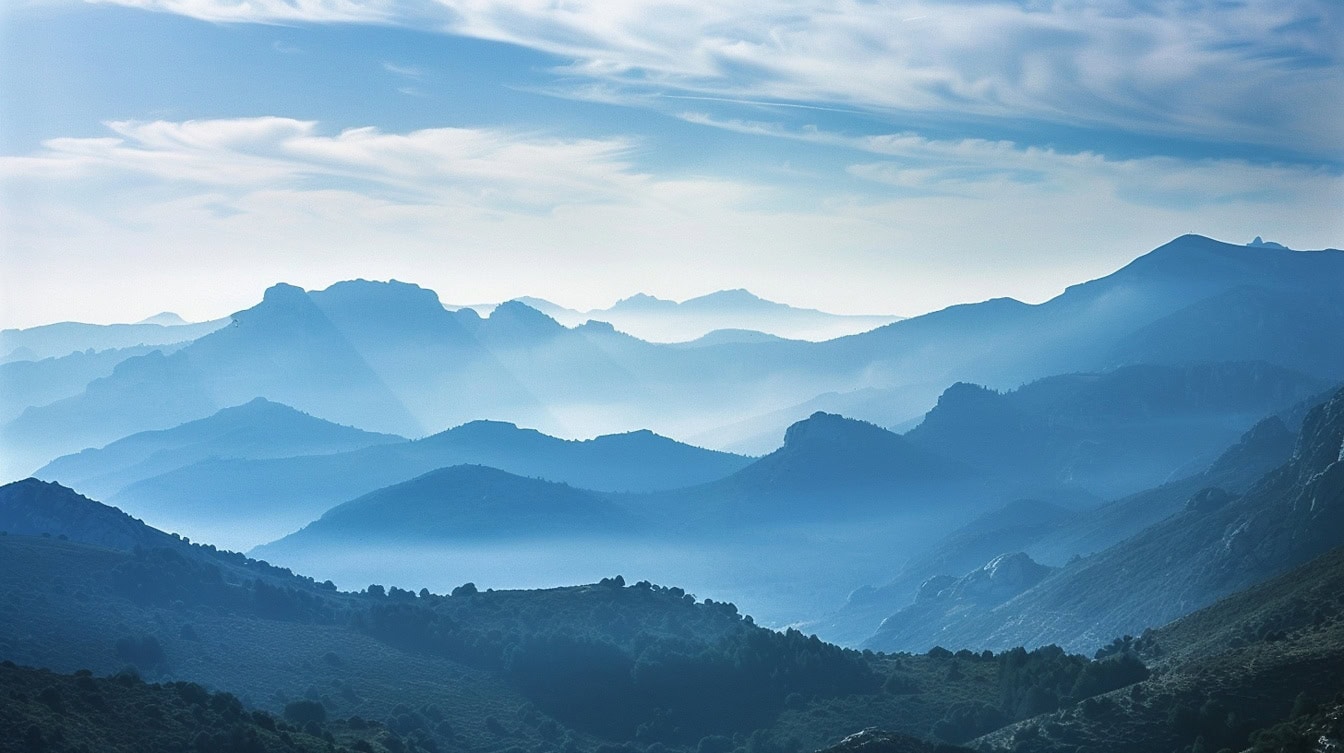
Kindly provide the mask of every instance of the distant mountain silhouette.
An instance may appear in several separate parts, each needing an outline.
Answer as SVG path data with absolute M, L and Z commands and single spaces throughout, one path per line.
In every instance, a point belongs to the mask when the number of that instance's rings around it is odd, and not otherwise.
M 476 421 L 417 441 L 385 442 L 344 453 L 287 457 L 250 457 L 240 454 L 209 457 L 128 483 L 108 499 L 155 522 L 235 547 L 249 547 L 291 532 L 336 505 L 381 488 L 403 482 L 439 468 L 464 464 L 485 465 L 523 476 L 536 477 L 600 491 L 648 491 L 684 487 L 724 477 L 752 461 L 748 458 L 692 447 L 646 431 L 604 436 L 584 441 L 563 440 L 504 422 Z M 48 470 L 57 479 L 60 467 Z
M 1344 544 L 1344 461 L 1339 460 L 1344 443 L 1344 393 L 1343 389 L 1308 414 L 1290 461 L 1265 475 L 1243 494 L 1212 492 L 1193 497 L 1183 511 L 1102 552 L 1069 564 L 1061 571 L 1011 601 L 948 628 L 944 633 L 952 644 L 974 647 L 1056 644 L 1088 651 L 1121 634 L 1137 634 L 1147 627 L 1160 625 Z M 894 645 L 881 630 L 869 642 L 874 649 Z
M 1316 394 L 1329 385 L 1324 381 L 1261 362 L 1183 366 L 1131 366 L 1100 374 L 1075 374 L 1043 378 L 1004 394 L 962 382 L 947 389 L 920 425 L 904 435 L 915 444 L 975 467 L 1018 488 L 1017 493 L 1031 495 L 1056 486 L 1075 486 L 1101 498 L 1113 498 L 1143 490 L 1203 468 L 1257 420 Z
M 788 525 L 805 522 L 843 524 L 870 518 L 925 517 L 931 520 L 968 505 L 967 499 L 945 499 L 949 492 L 965 493 L 977 488 L 975 474 L 964 465 L 920 448 L 897 435 L 869 423 L 820 412 L 787 428 L 782 447 L 722 479 L 702 486 L 665 493 L 652 506 L 693 521 L 730 527 Z
M 178 541 L 164 532 L 152 528 L 119 510 L 89 499 L 62 485 L 30 478 L 0 486 L 0 531 L 15 535 L 63 537 L 73 541 L 114 549 L 129 550 L 137 546 L 154 547 L 176 546 Z
M 178 326 L 191 324 L 176 313 L 169 311 L 164 311 L 141 320 L 138 324 L 157 324 L 161 326 Z
M 242 405 L 224 409 L 209 417 L 168 429 L 135 434 L 98 449 L 91 449 L 56 459 L 33 474 L 39 478 L 60 481 L 102 498 L 110 497 L 129 484 L 206 460 L 221 459 L 257 459 L 340 453 L 375 445 L 405 442 L 404 438 L 393 435 L 373 433 L 329 422 L 262 398 L 257 398 Z
M 418 423 L 321 308 L 302 289 L 284 284 L 271 287 L 260 304 L 233 316 L 233 324 L 206 335 L 168 356 L 155 353 L 121 362 L 109 377 L 93 381 L 82 394 L 39 408 L 31 408 L 3 429 L 7 445 L 25 447 L 27 456 L 43 451 L 57 455 L 92 446 L 99 446 L 138 431 L 167 428 L 261 396 L 342 423 L 373 429 L 418 433 Z
M 406 283 L 353 281 L 310 293 L 285 285 L 273 287 L 259 305 L 235 315 L 231 324 L 165 357 L 146 355 L 130 359 L 80 393 L 46 405 L 32 405 L 0 431 L 11 464 L 24 474 L 54 457 L 145 430 L 168 428 L 258 395 L 343 424 L 411 436 L 483 417 L 531 425 L 556 436 L 587 436 L 643 428 L 720 447 L 769 448 L 759 442 L 819 409 L 897 427 L 924 414 L 948 385 L 966 381 L 1002 391 L 1052 374 L 1099 373 L 1151 361 L 1173 366 L 1251 358 L 1332 381 L 1344 378 L 1334 337 L 1344 306 L 1337 293 L 1344 278 L 1344 251 L 1306 252 L 1232 245 L 1185 235 L 1101 279 L 1071 287 L 1055 299 L 1034 306 L 1004 298 L 963 305 L 821 343 L 771 340 L 692 347 L 647 343 L 606 325 L 568 327 L 523 303 L 506 304 L 484 319 L 472 310 L 447 311 L 433 292 Z M 689 304 L 714 310 L 752 304 L 747 294 L 730 292 Z
M 1041 563 L 1060 567 L 1077 555 L 1087 555 L 1108 548 L 1183 510 L 1203 490 L 1214 489 L 1235 494 L 1242 493 L 1263 475 L 1285 463 L 1291 456 L 1297 437 L 1276 415 L 1258 422 L 1209 467 L 1195 474 L 1106 503 L 1062 506 L 1045 500 L 1017 500 L 983 515 L 942 538 L 931 548 L 912 557 L 892 580 L 880 586 L 856 589 L 842 609 L 822 623 L 835 639 L 856 644 L 871 635 L 881 621 L 911 602 L 923 581 L 936 576 L 958 576 L 1005 552 L 1022 551 Z
M 782 338 L 806 340 L 823 340 L 865 331 L 901 319 L 896 316 L 874 315 L 841 315 L 793 306 L 763 299 L 743 289 L 718 291 L 679 302 L 640 293 L 620 300 L 609 308 L 577 311 L 538 298 L 523 298 L 518 300 L 569 326 L 575 326 L 589 319 L 609 322 L 618 329 L 645 340 L 670 343 L 695 341 L 717 330 L 756 331 Z
M 0 330 L 0 363 L 18 360 L 37 360 L 65 356 L 75 352 L 109 350 L 189 342 L 227 325 L 229 320 L 224 319 L 198 323 L 184 323 L 179 317 L 172 321 L 152 317 L 142 322 L 134 324 L 110 324 L 106 325 L 65 322 L 22 329 Z
M 629 532 L 633 524 L 628 513 L 602 496 L 562 484 L 520 477 L 491 468 L 464 465 L 441 469 L 338 505 L 299 531 L 253 550 L 253 557 L 283 558 L 287 552 L 310 547 L 337 547 L 356 544 L 411 546 L 435 543 L 499 540 L 519 542 L 535 539 L 616 535 Z
M 93 380 L 110 375 L 117 364 L 129 358 L 146 354 L 156 350 L 172 351 L 178 346 L 137 346 L 96 351 L 77 351 L 65 356 L 44 358 L 39 360 L 16 360 L 0 363 L 0 425 L 14 419 L 28 407 L 44 405 L 79 394 Z

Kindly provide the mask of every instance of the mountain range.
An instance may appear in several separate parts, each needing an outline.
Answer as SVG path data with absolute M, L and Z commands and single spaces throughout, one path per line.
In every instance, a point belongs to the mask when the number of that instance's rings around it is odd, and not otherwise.
M 1093 649 L 1114 637 L 1166 622 L 1300 564 L 1344 543 L 1344 393 L 1343 389 L 1308 413 L 1290 459 L 1255 482 L 1243 494 L 1212 486 L 1193 495 L 1181 511 L 1100 552 L 1068 563 L 1061 570 L 986 608 L 964 603 L 954 619 L 920 619 L 917 624 L 900 613 L 888 620 L 868 642 L 874 649 L 914 648 L 932 641 L 967 647 L 988 648 L 1055 643 L 1070 649 Z
M 899 320 L 903 317 L 887 315 L 839 315 L 765 300 L 743 289 L 719 291 L 678 302 L 644 294 L 638 294 L 619 300 L 609 308 L 579 311 L 563 307 L 543 299 L 527 297 L 516 299 L 569 327 L 578 326 L 588 321 L 606 322 L 621 331 L 647 341 L 672 343 L 697 341 L 702 345 L 744 338 L 743 334 L 729 334 L 734 331 L 787 339 L 817 341 L 861 333 Z
M 980 653 L 938 650 L 921 655 L 845 651 L 799 633 L 762 630 L 730 604 L 698 599 L 682 590 L 612 577 L 590 585 L 537 591 L 481 591 L 466 583 L 449 595 L 377 585 L 349 593 L 252 559 L 164 534 L 58 485 L 31 480 L 0 486 L 0 553 L 11 566 L 0 573 L 0 600 L 21 606 L 0 623 L 0 684 L 9 694 L 0 729 L 29 747 L 59 747 L 93 737 L 202 748 L 232 735 L 255 750 L 321 750 L 325 745 L 381 751 L 526 744 L 592 750 L 609 745 L 704 751 L 742 738 L 766 752 L 825 748 L 838 753 L 926 753 L 961 750 L 1067 753 L 1085 745 L 1128 753 L 1215 744 L 1235 750 L 1273 740 L 1332 741 L 1339 733 L 1330 726 L 1344 660 L 1339 584 L 1344 581 L 1344 548 L 1332 548 L 1283 574 L 1140 636 L 1117 636 L 1091 660 L 1052 648 Z M 1325 458 L 1314 451 L 1336 442 L 1334 406 L 1312 411 L 1296 458 L 1283 471 L 1283 491 L 1308 495 L 1328 490 L 1313 471 Z M 1009 556 L 943 589 L 969 596 L 1012 574 L 1034 578 L 1023 558 Z
M 272 287 L 257 306 L 233 315 L 230 324 L 166 355 L 151 353 L 128 358 L 79 393 L 45 405 L 31 405 L 0 430 L 10 475 L 23 475 L 62 454 L 110 442 L 138 431 L 167 428 L 261 396 L 334 422 L 413 437 L 480 418 L 510 421 L 565 438 L 644 429 L 705 444 L 767 452 L 786 427 L 821 408 L 821 395 L 853 417 L 892 427 L 921 416 L 948 385 L 960 381 L 1004 391 L 1050 375 L 1101 372 L 1136 364 L 1185 365 L 1201 362 L 1258 361 L 1327 381 L 1344 378 L 1344 357 L 1329 341 L 1344 323 L 1338 288 L 1344 276 L 1344 252 L 1236 246 L 1184 235 L 1104 278 L 1077 285 L 1039 306 L 1003 299 L 958 306 L 824 342 L 765 340 L 690 347 L 645 342 L 599 322 L 569 328 L 523 303 L 502 304 L 485 319 L 472 310 L 446 311 L 435 293 L 406 283 L 345 282 L 313 293 L 283 285 Z M 1224 334 L 1233 320 L 1247 323 L 1236 336 Z M 471 400 L 444 400 L 443 395 L 469 395 Z

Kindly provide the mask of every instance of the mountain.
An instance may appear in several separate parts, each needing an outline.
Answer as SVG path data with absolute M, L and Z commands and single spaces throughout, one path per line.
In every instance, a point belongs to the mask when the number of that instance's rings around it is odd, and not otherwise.
M 782 447 L 722 479 L 699 487 L 667 493 L 663 496 L 683 500 L 673 505 L 659 504 L 714 524 L 785 526 L 802 522 L 843 523 L 924 513 L 913 500 L 940 496 L 952 487 L 964 492 L 976 486 L 973 472 L 958 462 L 945 459 L 875 425 L 837 415 L 818 412 L 786 429 Z
M 122 361 L 109 376 L 90 383 L 83 393 L 42 407 L 28 409 L 0 432 L 0 439 L 21 458 L 54 457 L 91 446 L 100 446 L 138 431 L 170 428 L 260 396 L 344 423 L 373 429 L 418 433 L 418 423 L 329 318 L 302 289 L 279 284 L 268 290 L 260 305 L 234 315 L 232 324 L 202 337 L 168 356 L 158 352 Z
M 881 657 L 840 649 L 795 631 L 775 632 L 756 626 L 730 603 L 698 599 L 683 590 L 613 577 L 588 585 L 529 591 L 478 590 L 474 585 L 440 586 L 446 595 L 377 585 L 351 593 L 215 548 L 173 539 L 170 547 L 111 548 L 58 538 L 68 531 L 55 527 L 50 536 L 0 535 L 0 603 L 23 605 L 0 621 L 0 660 L 66 672 L 87 669 L 98 675 L 130 668 L 173 695 L 155 699 L 127 673 L 114 679 L 138 700 L 132 708 L 101 681 L 46 675 L 6 706 L 0 727 L 31 714 L 45 740 L 52 724 L 61 724 L 73 740 L 82 739 L 89 717 L 153 724 L 155 736 L 179 729 L 179 712 L 201 724 L 240 706 L 214 699 L 199 686 L 235 694 L 247 716 L 266 724 L 253 710 L 287 718 L 275 731 L 333 733 L 337 745 L 352 745 L 352 734 L 369 729 L 376 750 L 491 749 L 501 744 L 594 750 L 603 744 L 717 750 L 739 735 L 764 751 L 818 749 L 867 724 L 880 724 L 898 734 L 921 738 L 955 703 L 993 698 L 992 662 L 966 662 L 961 677 L 949 680 L 944 659 Z M 881 686 L 890 673 L 925 689 L 918 694 L 888 692 Z M 27 671 L 5 663 L 0 681 L 13 688 Z M 296 713 L 320 708 L 324 719 L 311 729 Z M 54 485 L 30 482 L 50 497 L 72 494 Z
M 1162 624 L 1300 564 L 1344 542 L 1344 393 L 1343 389 L 1308 413 L 1290 461 L 1265 475 L 1241 496 L 1222 490 L 1194 496 L 1186 509 L 1099 553 L 1077 560 L 1016 598 L 952 626 L 942 634 L 954 645 L 981 647 L 1058 644 L 1067 648 L 1093 649 L 1116 635 L 1139 633 L 1143 628 Z M 893 645 L 881 628 L 868 643 L 875 649 Z
M 78 395 L 27 410 L 0 431 L 14 466 L 37 467 L 58 455 L 109 442 L 137 431 L 167 428 L 259 395 L 347 425 L 410 436 L 480 418 L 513 421 L 559 436 L 589 436 L 646 428 L 668 436 L 713 438 L 717 448 L 778 431 L 806 415 L 796 411 L 819 396 L 887 391 L 884 399 L 854 401 L 855 417 L 894 427 L 926 413 L 947 385 L 963 381 L 1002 391 L 1053 374 L 1106 372 L 1150 358 L 1176 367 L 1197 360 L 1217 362 L 1252 356 L 1271 365 L 1334 381 L 1344 377 L 1334 366 L 1333 324 L 1344 316 L 1337 289 L 1344 278 L 1344 251 L 1305 252 L 1229 245 L 1187 235 L 1149 253 L 1110 276 L 1070 288 L 1052 300 L 1034 306 L 1004 298 L 963 305 L 820 343 L 785 340 L 688 347 L 645 342 L 603 324 L 570 328 L 520 303 L 499 307 L 486 319 L 471 310 L 447 311 L 434 293 L 406 283 L 355 281 L 308 293 L 288 285 L 270 288 L 260 304 L 233 316 L 234 323 L 168 355 L 132 357 Z M 1265 335 L 1252 352 L 1216 331 L 1241 313 L 1241 300 L 1226 297 L 1245 288 L 1263 297 L 1289 296 L 1321 326 L 1298 327 L 1291 336 Z M 1163 351 L 1151 353 L 1131 349 L 1135 335 L 1171 316 L 1204 305 L 1195 320 L 1203 324 L 1142 336 Z
M 504 422 L 475 421 L 417 441 L 383 443 L 341 453 L 287 457 L 214 456 L 130 482 L 110 497 L 110 501 L 166 527 L 245 549 L 293 532 L 335 506 L 378 489 L 409 480 L 433 470 L 458 465 L 485 465 L 518 475 L 562 482 L 598 491 L 649 491 L 695 485 L 725 476 L 752 462 L 747 458 L 688 446 L 646 431 L 597 437 L 586 441 L 563 440 Z M 59 479 L 63 467 L 54 465 L 43 472 Z
M 77 351 L 61 357 L 50 357 L 37 360 L 13 360 L 0 363 L 0 425 L 18 417 L 26 407 L 43 405 L 78 394 L 93 380 L 110 375 L 116 365 L 129 358 L 146 354 L 155 350 L 172 351 L 175 346 L 136 346 L 98 351 Z
M 979 468 L 1029 496 L 1053 487 L 1075 486 L 1102 498 L 1115 498 L 1140 491 L 1208 465 L 1256 421 L 1324 390 L 1328 382 L 1261 362 L 1166 366 L 1148 365 L 1123 367 L 1101 374 L 1072 374 L 1042 378 L 1004 394 L 962 382 L 947 389 L 921 424 L 904 435 L 913 443 Z
M 751 331 L 786 339 L 819 341 L 866 331 L 899 320 L 897 316 L 875 315 L 839 315 L 765 300 L 743 289 L 719 291 L 680 302 L 639 294 L 622 299 L 609 308 L 577 312 L 538 298 L 517 299 L 568 326 L 577 326 L 588 320 L 608 322 L 617 329 L 647 341 L 677 343 L 700 340 L 718 331 Z
M 1151 677 L 1129 688 L 1100 696 L 1075 708 L 1049 713 L 997 730 L 971 743 L 977 750 L 1046 753 L 1092 749 L 1131 753 L 1159 750 L 1243 750 L 1252 752 L 1330 750 L 1342 740 L 1340 693 L 1344 691 L 1344 620 L 1338 596 L 1344 586 L 1344 549 L 1337 548 L 1282 575 L 1228 597 L 1172 623 L 1137 637 L 1118 638 L 1106 650 L 1137 653 L 1156 667 Z
M 992 510 L 942 538 L 929 549 L 908 559 L 895 577 L 877 587 L 866 586 L 854 591 L 840 610 L 815 626 L 836 641 L 856 645 L 872 635 L 881 621 L 911 603 L 924 582 L 937 576 L 957 577 L 1006 552 L 1023 551 L 1038 562 L 1062 567 L 1074 557 L 1103 550 L 1180 511 L 1194 498 L 1213 489 L 1226 493 L 1241 494 L 1262 476 L 1290 459 L 1297 437 L 1279 417 L 1272 416 L 1256 424 L 1210 466 L 1199 473 L 1099 505 L 1094 499 L 1063 494 L 1054 501 L 1047 499 L 1021 499 Z
M 100 497 L 112 496 L 129 484 L 207 460 L 222 459 L 257 459 L 342 453 L 366 447 L 406 441 L 394 435 L 373 433 L 328 422 L 263 398 L 257 398 L 242 405 L 226 408 L 208 417 L 169 429 L 138 433 L 112 443 L 100 449 L 90 449 L 56 459 L 36 472 L 35 477 L 64 483 Z
M 30 478 L 0 486 L 0 528 L 6 535 L 57 536 L 106 548 L 129 550 L 137 546 L 175 546 L 174 538 L 150 527 L 118 510 L 93 501 L 61 485 Z
M 181 322 L 154 321 L 155 317 L 136 324 L 113 324 L 105 325 L 65 322 L 23 329 L 0 329 L 0 363 L 18 360 L 39 360 L 65 356 L 77 352 L 123 349 L 141 346 L 159 346 L 189 342 L 227 325 L 228 321 L 224 319 L 192 324 Z
M 837 613 L 828 616 L 813 627 L 841 645 L 858 645 L 873 634 L 884 619 L 913 602 L 925 583 L 937 577 L 954 578 L 1006 552 L 1021 550 L 1025 545 L 1061 528 L 1077 514 L 1076 510 L 1044 500 L 1021 499 L 985 513 L 943 537 L 927 550 L 912 557 L 902 565 L 896 577 L 879 586 L 865 585 L 852 592 Z
M 633 521 L 627 511 L 599 495 L 557 483 L 524 478 L 482 466 L 455 466 L 434 471 L 336 506 L 299 531 L 252 551 L 257 555 L 275 558 L 287 550 L 382 544 L 411 547 L 434 543 L 506 540 L 518 544 L 551 538 L 606 538 L 632 533 Z
M 1023 552 L 998 555 L 983 566 L 960 577 L 936 576 L 921 584 L 913 603 L 884 620 L 878 629 L 883 641 L 896 646 L 922 646 L 925 652 L 940 644 L 962 645 L 948 642 L 942 636 L 947 629 L 975 614 L 985 612 L 1010 600 L 1038 584 L 1053 572 L 1053 568 L 1037 563 Z

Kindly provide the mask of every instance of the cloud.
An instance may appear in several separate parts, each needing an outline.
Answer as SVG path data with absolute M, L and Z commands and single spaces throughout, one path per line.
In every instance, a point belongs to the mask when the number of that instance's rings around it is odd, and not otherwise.
M 277 117 L 177 121 L 118 121 L 105 124 L 117 137 L 91 138 L 57 138 L 46 141 L 42 152 L 27 156 L 0 158 L 0 165 L 10 177 L 92 179 L 114 176 L 149 178 L 168 184 L 213 187 L 220 190 L 253 191 L 263 186 L 305 188 L 342 182 L 358 184 L 362 194 L 408 201 L 432 201 L 459 193 L 487 197 L 491 204 L 516 208 L 549 208 L 562 199 L 570 203 L 614 200 L 645 179 L 631 172 L 623 158 L 634 146 L 626 139 L 553 139 L 496 129 L 438 128 L 393 135 L 372 127 L 350 129 L 331 135 L 320 134 L 316 122 Z
M 575 91 L 622 95 L 627 102 L 647 104 L 650 92 L 859 109 L 891 115 L 922 113 L 961 119 L 1008 118 L 1181 137 L 1209 143 L 1251 143 L 1338 162 L 1344 142 L 1344 73 L 1338 40 L 1344 37 L 1344 5 L 1326 0 L 1154 3 L 1070 0 L 1019 3 L 992 0 L 940 3 L 917 0 L 774 3 L 763 0 L 707 0 L 694 2 L 569 0 L 559 4 L 546 0 L 381 0 L 359 3 L 337 0 L 107 0 L 214 21 L 296 21 L 403 24 L 515 44 L 557 55 L 567 61 L 556 72 L 604 86 Z
M 387 61 L 381 63 L 384 70 L 399 76 L 415 79 L 421 78 L 424 74 L 423 70 L 415 66 L 401 65 Z
M 1118 159 L 1094 152 L 1067 152 L 1049 148 L 1025 146 L 1007 140 L 965 139 L 937 140 L 912 132 L 856 136 L 829 132 L 816 127 L 790 128 L 774 123 L 715 118 L 705 113 L 686 112 L 678 116 L 689 122 L 741 133 L 801 141 L 892 158 L 851 164 L 848 174 L 925 196 L 962 195 L 992 200 L 1003 191 L 1021 190 L 1024 185 L 1043 191 L 1102 190 L 1136 203 L 1192 208 L 1235 201 L 1273 203 L 1276 196 L 1323 191 L 1337 193 L 1344 184 L 1339 170 L 1269 163 L 1255 163 L 1240 159 L 1178 159 L 1164 156 Z
M 1092 153 L 1063 153 L 1001 141 L 929 139 L 913 132 L 861 138 L 747 122 L 714 124 L 836 145 L 838 158 L 765 181 L 642 167 L 642 142 L 624 137 L 585 139 L 493 128 L 434 128 L 397 133 L 369 127 L 327 132 L 320 123 L 278 117 L 111 123 L 106 136 L 52 139 L 30 154 L 0 158 L 0 236 L 6 239 L 2 325 L 11 326 L 72 318 L 111 320 L 128 301 L 148 300 L 199 319 L 251 305 L 261 289 L 280 279 L 313 288 L 355 277 L 409 279 L 438 289 L 447 301 L 478 302 L 538 294 L 578 308 L 597 308 L 638 290 L 678 300 L 721 288 L 747 287 L 767 297 L 830 310 L 911 314 L 959 302 L 1003 295 L 1038 301 L 1079 280 L 1099 276 L 1178 234 L 1194 231 L 1243 242 L 1258 234 L 1299 248 L 1338 245 L 1344 230 L 1344 183 L 1336 172 L 1301 166 L 1248 165 L 1235 160 L 1111 159 Z

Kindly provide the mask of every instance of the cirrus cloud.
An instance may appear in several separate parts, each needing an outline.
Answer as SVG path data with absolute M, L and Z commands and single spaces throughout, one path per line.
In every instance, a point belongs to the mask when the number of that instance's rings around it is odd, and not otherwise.
M 242 308 L 277 279 L 316 288 L 354 277 L 409 279 L 438 289 L 449 301 L 478 302 L 538 294 L 578 308 L 597 308 L 638 290 L 678 300 L 718 289 L 746 286 L 767 297 L 835 311 L 909 314 L 1001 294 L 1039 301 L 1082 279 L 1099 276 L 1178 234 L 1195 231 L 1235 240 L 1261 235 L 1297 246 L 1335 245 L 1342 228 L 1344 182 L 1337 172 L 1302 165 L 1249 165 L 1239 160 L 1115 159 L 986 140 L 940 140 L 909 133 L 857 137 L 760 123 L 703 121 L 707 125 L 840 147 L 833 161 L 762 181 L 646 168 L 641 141 L 624 137 L 570 138 L 492 128 L 436 128 L 396 133 L 368 127 L 326 133 L 320 123 L 279 117 L 110 123 L 107 136 L 51 139 L 29 154 L 0 158 L 6 264 L 3 321 L 8 326 L 76 317 L 103 321 L 125 301 L 145 301 L 202 319 Z
M 585 0 L 383 0 L 365 3 L 331 0 L 105 0 L 219 22 L 322 22 L 400 24 L 519 45 L 565 59 L 556 71 L 575 83 L 560 91 L 584 98 L 595 92 L 630 103 L 650 104 L 650 92 L 859 108 L 897 120 L 909 112 L 956 119 L 1021 119 L 1178 137 L 1201 142 L 1256 144 L 1338 163 L 1344 138 L 1344 86 L 1340 40 L 1344 38 L 1344 8 L 1329 0 L 1250 0 L 1233 4 L 1211 0 L 1167 4 L 1098 0 L 930 2 L 926 0 L 801 2 L 632 0 L 616 3 Z

